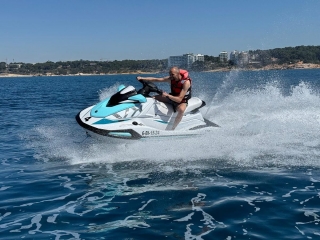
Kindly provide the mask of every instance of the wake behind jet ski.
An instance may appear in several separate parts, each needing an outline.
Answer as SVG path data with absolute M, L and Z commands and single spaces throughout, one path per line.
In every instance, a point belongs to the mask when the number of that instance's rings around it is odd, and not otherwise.
M 129 139 L 136 139 L 156 137 L 195 135 L 199 134 L 202 130 L 207 128 L 218 127 L 218 125 L 204 118 L 199 109 L 205 106 L 205 102 L 196 97 L 189 98 L 187 108 L 181 121 L 174 131 L 171 130 L 177 114 L 173 106 L 169 103 L 165 103 L 158 101 L 151 96 L 150 93 L 156 93 L 161 94 L 162 92 L 154 83 L 141 80 L 140 81 L 144 86 L 138 91 L 132 86 L 119 85 L 117 93 L 95 105 L 89 107 L 79 112 L 76 117 L 78 124 L 85 129 L 89 135 L 97 135 L 109 137 Z

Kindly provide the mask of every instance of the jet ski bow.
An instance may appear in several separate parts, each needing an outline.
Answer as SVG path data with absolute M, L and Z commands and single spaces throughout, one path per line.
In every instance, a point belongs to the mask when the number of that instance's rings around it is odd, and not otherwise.
M 158 101 L 148 94 L 155 93 L 161 94 L 163 92 L 153 83 L 140 80 L 143 86 L 138 92 L 133 86 L 128 86 L 120 85 L 117 92 L 110 97 L 103 100 L 97 104 L 89 107 L 79 112 L 76 116 L 76 120 L 80 126 L 84 128 L 90 136 L 102 136 L 127 139 L 137 139 L 159 137 L 194 135 L 200 134 L 200 130 L 209 128 L 218 127 L 218 125 L 204 118 L 199 109 L 205 106 L 205 102 L 195 96 L 188 100 L 188 105 L 185 111 L 182 119 L 174 131 L 171 130 L 177 113 L 171 104 Z

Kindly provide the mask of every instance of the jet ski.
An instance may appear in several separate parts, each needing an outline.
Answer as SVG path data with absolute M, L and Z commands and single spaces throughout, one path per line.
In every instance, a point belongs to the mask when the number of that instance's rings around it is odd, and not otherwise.
M 204 101 L 194 96 L 188 100 L 188 105 L 181 121 L 173 132 L 172 129 L 177 113 L 171 103 L 162 103 L 151 96 L 150 93 L 155 93 L 162 94 L 162 91 L 152 82 L 140 80 L 141 84 L 143 85 L 141 89 L 137 91 L 133 86 L 128 86 L 120 85 L 117 92 L 110 97 L 103 100 L 97 104 L 89 107 L 79 112 L 76 116 L 77 123 L 86 130 L 88 135 L 93 136 L 103 136 L 115 138 L 130 139 L 142 139 L 159 137 L 182 136 L 196 135 L 202 132 L 219 126 L 203 117 L 199 110 L 206 105 Z

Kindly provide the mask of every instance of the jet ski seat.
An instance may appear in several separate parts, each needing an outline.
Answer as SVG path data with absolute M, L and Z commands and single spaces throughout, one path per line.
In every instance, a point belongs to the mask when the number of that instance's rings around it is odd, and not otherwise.
M 184 113 L 185 114 L 189 113 L 190 112 L 195 112 L 202 107 L 206 105 L 206 103 L 200 99 L 196 97 L 192 97 L 192 98 L 188 100 L 188 105 Z

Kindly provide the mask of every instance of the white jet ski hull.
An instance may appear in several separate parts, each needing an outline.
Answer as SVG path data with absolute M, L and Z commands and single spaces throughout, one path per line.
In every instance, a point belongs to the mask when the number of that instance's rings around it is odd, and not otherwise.
M 136 139 L 162 137 L 179 136 L 187 136 L 200 134 L 204 131 L 219 126 L 205 119 L 204 119 L 199 109 L 205 105 L 203 101 L 195 97 L 189 99 L 187 108 L 181 121 L 173 132 L 172 127 L 177 114 L 174 110 L 171 104 L 160 102 L 149 96 L 145 96 L 135 92 L 135 89 L 131 86 L 126 87 L 120 86 L 117 94 L 79 112 L 76 118 L 79 125 L 85 129 L 90 136 L 101 136 L 126 139 Z M 122 96 L 128 94 L 128 96 Z

